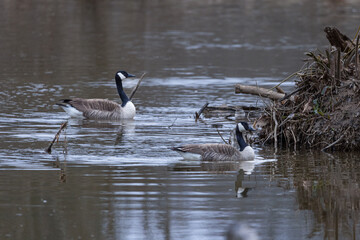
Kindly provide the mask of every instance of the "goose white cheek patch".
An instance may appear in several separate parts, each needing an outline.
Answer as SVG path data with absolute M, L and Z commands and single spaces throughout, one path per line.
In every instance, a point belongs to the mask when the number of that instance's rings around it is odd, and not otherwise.
M 118 75 L 120 78 L 121 80 L 122 78 L 122 80 L 126 78 L 123 74 L 119 72 Z
M 246 130 L 242 124 L 240 123 L 238 123 L 238 128 L 240 132 L 242 132 Z

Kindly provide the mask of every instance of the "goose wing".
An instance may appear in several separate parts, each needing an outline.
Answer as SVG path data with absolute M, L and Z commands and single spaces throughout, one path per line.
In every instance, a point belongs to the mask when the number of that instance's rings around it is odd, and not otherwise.
M 110 111 L 108 112 L 114 111 L 120 108 L 119 104 L 115 102 L 105 99 L 89 99 L 76 98 L 72 99 L 66 99 L 62 101 L 62 102 L 70 105 L 78 110 L 82 112 L 93 111 L 91 110 L 106 111 Z
M 84 117 L 90 119 L 117 119 L 121 118 L 120 109 L 120 105 L 115 102 L 109 100 L 103 99 L 88 99 L 76 98 L 72 99 L 64 99 L 60 102 L 56 104 L 65 107 L 64 109 L 69 108 L 74 108 L 80 112 L 81 112 Z
M 201 155 L 203 160 L 209 161 L 220 160 L 233 160 L 239 158 L 241 154 L 240 153 L 237 149 L 229 145 L 221 144 L 188 144 L 190 145 L 185 145 L 180 147 L 174 148 L 174 150 L 183 152 L 187 152 Z

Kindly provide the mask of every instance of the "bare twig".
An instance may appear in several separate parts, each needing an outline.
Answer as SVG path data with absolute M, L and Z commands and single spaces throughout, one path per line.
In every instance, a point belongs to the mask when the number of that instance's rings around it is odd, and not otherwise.
M 341 137 L 332 143 L 320 150 L 323 151 L 333 146 L 339 142 L 340 141 L 341 141 L 344 136 L 343 134 Z
M 341 52 L 340 48 L 338 48 L 337 61 L 336 71 L 336 75 L 335 75 L 338 80 L 341 81 Z
M 200 112 L 195 112 L 195 121 L 197 121 L 200 117 L 205 108 L 207 107 L 209 103 L 208 102 L 204 104 L 199 111 Z
M 275 154 L 277 151 L 277 131 L 278 123 L 276 119 L 276 113 L 274 108 L 273 110 L 273 119 L 275 124 L 274 129 L 274 140 Z
M 167 127 L 171 129 L 174 125 L 176 120 L 178 119 L 176 117 L 175 119 L 171 125 Z
M 360 25 L 357 31 L 353 40 L 353 43 L 355 41 L 356 37 L 360 36 L 358 35 L 360 31 Z
M 302 70 L 295 72 L 290 75 L 284 79 L 278 84 L 275 86 L 269 89 L 271 89 L 271 90 L 275 89 L 281 85 L 281 84 L 295 76 L 301 72 Z
M 145 76 L 146 73 L 143 73 L 138 82 L 136 86 L 132 91 L 129 98 L 131 100 L 135 94 L 139 86 L 142 81 L 144 76 Z
M 290 131 L 293 137 L 294 143 L 294 151 L 296 151 L 296 145 L 297 147 L 296 143 L 297 143 L 296 137 L 291 127 L 290 130 Z
M 306 87 L 309 87 L 307 86 L 303 86 L 299 88 L 292 92 L 288 94 L 285 94 L 285 96 L 279 100 L 281 101 L 285 100 L 289 98 L 296 93 L 302 90 Z
M 355 66 L 356 76 L 358 77 L 360 76 L 358 62 L 359 64 L 359 36 L 358 36 L 356 41 L 355 52 Z
M 51 149 L 53 145 L 56 142 L 54 141 L 58 141 L 60 136 L 61 131 L 67 127 L 68 122 L 67 121 L 63 123 L 62 123 L 59 130 L 58 131 L 55 136 L 52 142 L 51 142 L 49 146 L 45 151 L 49 154 L 51 154 Z
M 225 144 L 231 144 L 227 142 L 226 141 L 222 136 L 219 131 L 217 127 L 216 129 L 218 134 L 221 138 Z

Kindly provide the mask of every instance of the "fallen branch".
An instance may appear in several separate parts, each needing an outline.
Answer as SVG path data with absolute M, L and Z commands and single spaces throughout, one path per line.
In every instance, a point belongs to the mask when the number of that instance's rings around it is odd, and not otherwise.
M 323 151 L 324 151 L 329 148 L 333 146 L 339 142 L 340 141 L 341 141 L 344 136 L 343 134 L 341 137 L 332 143 L 320 150 Z
M 205 108 L 207 107 L 209 103 L 208 102 L 204 104 L 199 111 L 200 112 L 195 112 L 195 121 L 197 121 L 200 117 Z
M 61 131 L 67 127 L 67 123 L 69 122 L 65 121 L 67 122 L 62 123 L 59 130 L 58 131 L 55 136 L 53 140 L 50 144 L 48 148 L 45 151 L 49 154 L 51 154 L 51 149 L 53 145 L 55 142 L 56 140 L 57 142 L 60 136 Z
M 138 82 L 136 86 L 132 91 L 129 98 L 131 100 L 135 94 L 139 86 L 142 81 L 144 76 L 145 76 L 146 73 L 143 73 Z
M 285 94 L 281 93 L 268 89 L 255 86 L 249 86 L 240 84 L 236 84 L 235 87 L 235 93 L 243 93 L 255 95 L 267 98 L 274 100 L 279 100 L 285 97 Z M 292 97 L 289 99 L 293 101 L 295 99 Z

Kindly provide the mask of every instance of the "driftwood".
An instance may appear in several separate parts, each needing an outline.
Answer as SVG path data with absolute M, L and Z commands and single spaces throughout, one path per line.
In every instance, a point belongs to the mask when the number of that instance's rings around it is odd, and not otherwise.
M 337 28 L 333 27 L 326 27 L 325 26 L 324 31 L 326 34 L 326 36 L 332 47 L 333 46 L 336 48 L 341 50 L 341 52 L 344 52 L 353 48 L 354 47 L 354 43 L 352 42 L 350 38 L 340 32 Z
M 235 87 L 235 93 L 243 93 L 255 95 L 267 98 L 274 100 L 282 100 L 286 95 L 287 94 L 277 92 L 269 89 L 263 88 L 256 86 L 249 86 L 240 84 L 236 84 Z M 293 97 L 290 97 L 290 100 L 294 101 Z

